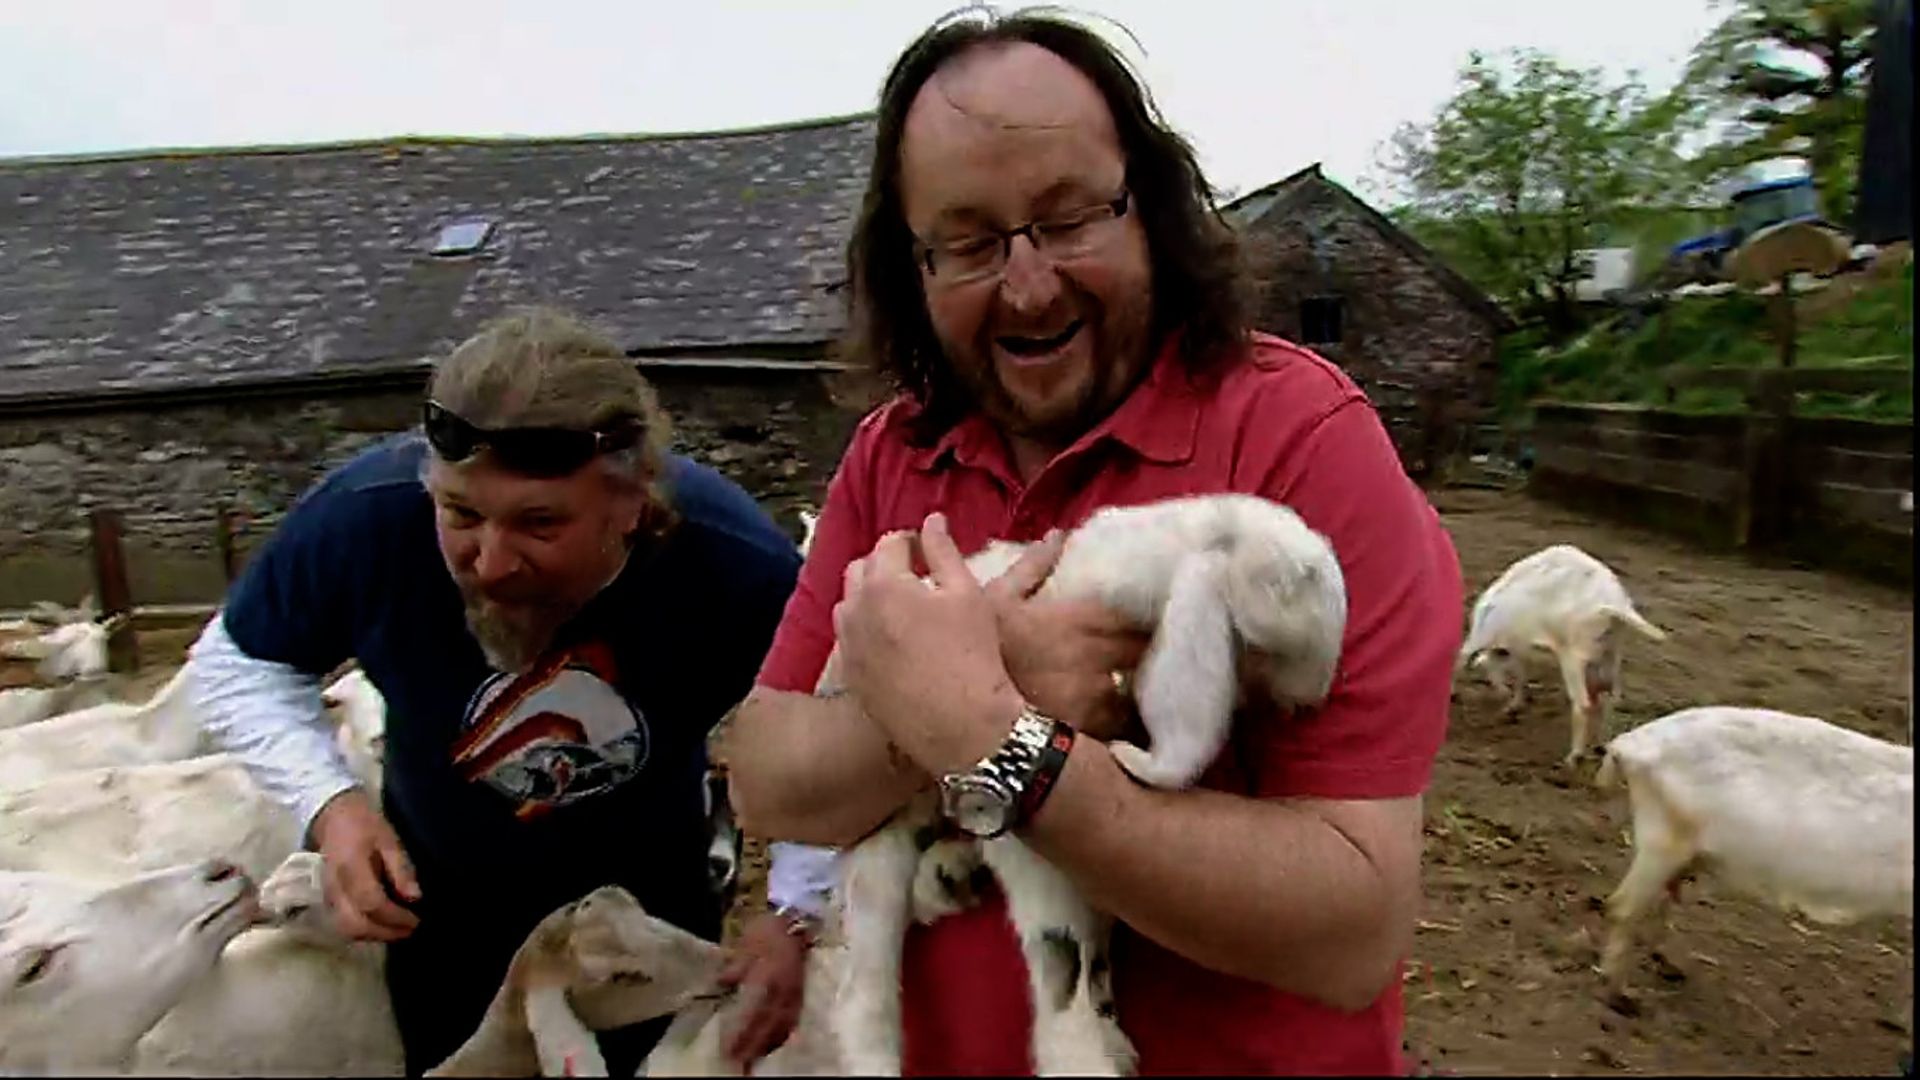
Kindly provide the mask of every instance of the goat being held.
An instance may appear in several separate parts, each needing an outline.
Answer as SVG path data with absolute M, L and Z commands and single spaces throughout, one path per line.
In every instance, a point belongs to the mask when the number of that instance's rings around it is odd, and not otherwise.
M 1330 545 L 1284 506 L 1254 496 L 1227 494 L 1177 498 L 1134 507 L 1102 509 L 1067 536 L 1057 563 L 1036 597 L 1100 601 L 1153 635 L 1131 686 L 1150 746 L 1116 741 L 1109 746 L 1118 764 L 1137 780 L 1159 788 L 1182 789 L 1196 780 L 1222 751 L 1249 682 L 1280 707 L 1307 707 L 1323 701 L 1331 687 L 1346 622 L 1345 580 Z M 901 1053 L 900 959 L 910 916 L 927 922 L 966 901 L 958 887 L 983 865 L 999 878 L 1025 959 L 1035 1005 L 1033 1063 L 1039 1073 L 1117 1074 L 1132 1071 L 1133 1049 L 1113 1018 L 1106 956 L 1111 917 L 1091 910 L 1067 878 L 1012 836 L 936 840 L 938 797 L 928 789 L 843 855 L 839 921 L 847 950 L 844 988 L 837 1018 L 845 1065 L 855 1073 L 899 1074 Z M 995 541 L 966 561 L 977 579 L 992 579 L 1012 568 L 1026 546 Z M 837 648 L 815 688 L 821 695 L 842 689 Z

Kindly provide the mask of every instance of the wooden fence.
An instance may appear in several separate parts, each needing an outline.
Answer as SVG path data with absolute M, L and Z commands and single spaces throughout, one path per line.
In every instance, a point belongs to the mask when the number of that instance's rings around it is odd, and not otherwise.
M 1677 531 L 1732 548 L 1779 553 L 1911 584 L 1913 513 L 1901 505 L 1913 487 L 1912 424 L 1796 416 L 1795 398 L 1816 391 L 1857 392 L 1907 384 L 1910 371 L 1716 368 L 1670 373 L 1669 396 L 1690 385 L 1743 388 L 1749 408 L 1742 414 L 1705 415 L 1626 405 L 1538 403 L 1532 432 L 1535 460 L 1528 490 L 1537 494 Z
M 96 509 L 87 513 L 87 541 L 91 592 L 103 617 L 125 615 L 109 638 L 109 669 L 117 672 L 138 670 L 137 636 L 138 630 L 201 623 L 219 609 L 219 601 L 138 603 L 126 548 L 127 520 L 114 509 Z M 250 516 L 238 511 L 220 507 L 206 524 L 225 584 L 231 584 L 243 564 L 249 547 L 269 534 L 283 515 Z M 31 615 L 31 609 L 0 612 L 0 619 Z

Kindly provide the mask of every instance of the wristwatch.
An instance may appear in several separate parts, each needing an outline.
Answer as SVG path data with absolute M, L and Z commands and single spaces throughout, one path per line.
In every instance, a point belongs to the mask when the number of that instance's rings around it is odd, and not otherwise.
M 938 781 L 942 814 L 967 833 L 983 839 L 999 836 L 1031 816 L 1046 796 L 1064 765 L 1075 735 L 1074 729 L 1025 704 L 1003 744 L 967 771 L 944 774 Z

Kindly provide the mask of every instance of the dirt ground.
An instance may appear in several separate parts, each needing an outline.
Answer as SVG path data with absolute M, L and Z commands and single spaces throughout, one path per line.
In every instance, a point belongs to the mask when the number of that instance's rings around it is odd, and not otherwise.
M 1912 976 L 1910 926 L 1870 925 L 1833 929 L 1811 926 L 1721 890 L 1706 875 L 1686 887 L 1670 912 L 1663 953 L 1677 970 L 1659 971 L 1645 960 L 1632 979 L 1639 1015 L 1624 1015 L 1604 1002 L 1593 966 L 1606 924 L 1598 907 L 1629 863 L 1625 799 L 1601 793 L 1557 767 L 1570 738 L 1565 694 L 1549 661 L 1532 666 L 1529 701 L 1518 720 L 1507 722 L 1484 679 L 1462 678 L 1427 803 L 1426 911 L 1406 980 L 1409 1047 L 1439 1071 L 1458 1073 L 1890 1074 L 1910 1039 L 1905 1031 Z M 1670 635 L 1664 644 L 1634 640 L 1624 660 L 1621 697 L 1610 726 L 1614 732 L 1697 703 L 1761 705 L 1813 715 L 1884 738 L 1906 742 L 1904 678 L 1912 629 L 1912 594 L 1818 571 L 1753 564 L 1632 528 L 1602 523 L 1510 493 L 1455 489 L 1434 496 L 1459 549 L 1467 586 L 1475 595 L 1514 560 L 1553 542 L 1573 542 L 1614 567 L 1646 616 Z
M 1554 668 L 1542 657 L 1531 666 L 1529 704 L 1513 722 L 1501 717 L 1497 695 L 1478 677 L 1462 680 L 1427 802 L 1426 904 L 1405 982 L 1409 1050 L 1432 1071 L 1454 1075 L 1660 1073 L 1704 1075 L 1890 1074 L 1910 1039 L 1905 1026 L 1912 990 L 1911 936 L 1906 926 L 1865 925 L 1841 929 L 1813 927 L 1721 890 L 1706 876 L 1688 885 L 1669 914 L 1665 972 L 1644 959 L 1633 979 L 1638 1015 L 1626 1015 L 1605 1002 L 1594 966 L 1605 925 L 1599 906 L 1628 864 L 1625 805 L 1558 766 L 1569 737 L 1565 698 Z M 1453 488 L 1433 495 L 1459 548 L 1469 595 L 1475 595 L 1512 561 L 1553 542 L 1575 543 L 1615 567 L 1643 614 L 1670 634 L 1665 644 L 1630 641 L 1613 732 L 1676 709 L 1704 703 L 1755 704 L 1812 714 L 1885 738 L 1906 741 L 1904 678 L 1912 629 L 1912 594 L 1829 573 L 1755 564 L 1501 492 Z M 136 696 L 163 681 L 193 632 L 144 633 Z M 765 853 L 752 841 L 731 931 L 764 903 Z
M 1629 863 L 1624 799 L 1601 793 L 1559 767 L 1571 733 L 1558 673 L 1543 656 L 1530 667 L 1529 703 L 1514 722 L 1501 717 L 1498 696 L 1479 679 L 1463 679 L 1427 801 L 1426 905 L 1405 980 L 1409 1051 L 1432 1071 L 1454 1075 L 1664 1073 L 1715 1075 L 1892 1074 L 1905 1047 L 1912 974 L 1910 930 L 1901 926 L 1813 927 L 1722 891 L 1704 877 L 1685 886 L 1662 944 L 1673 967 L 1664 976 L 1645 960 L 1633 978 L 1639 1015 L 1623 1015 L 1605 1001 L 1594 969 L 1605 923 L 1598 907 Z M 1812 714 L 1883 737 L 1906 741 L 1903 678 L 1911 629 L 1911 594 L 1817 571 L 1761 566 L 1700 550 L 1646 531 L 1598 522 L 1506 492 L 1451 488 L 1432 496 L 1455 539 L 1471 597 L 1513 561 L 1552 542 L 1574 542 L 1615 568 L 1643 613 L 1670 634 L 1662 646 L 1636 640 L 1628 646 L 1611 732 L 1696 703 L 1755 704 Z M 735 920 L 764 903 L 765 854 L 751 841 Z

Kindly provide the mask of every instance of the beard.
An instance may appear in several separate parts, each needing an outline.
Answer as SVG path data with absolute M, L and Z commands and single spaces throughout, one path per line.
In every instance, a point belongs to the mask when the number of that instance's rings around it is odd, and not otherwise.
M 988 325 L 984 325 L 976 340 L 962 347 L 942 340 L 953 370 L 989 420 L 1008 435 L 1064 447 L 1098 424 L 1126 398 L 1149 366 L 1150 304 L 1132 303 L 1110 309 L 1091 294 L 1069 283 L 1066 292 L 1085 322 L 1078 333 L 1088 336 L 1089 369 L 1069 395 L 1039 403 L 1026 402 L 1006 387 L 994 358 L 993 337 Z
M 597 552 L 586 557 L 593 560 L 591 587 L 579 575 L 548 572 L 533 576 L 516 576 L 487 591 L 448 557 L 445 563 L 461 598 L 466 625 L 490 666 L 501 673 L 522 675 L 552 649 L 563 628 L 624 571 L 629 558 L 630 542 L 626 532 L 610 531 L 600 541 Z
M 467 626 L 491 666 L 504 673 L 517 675 L 526 672 L 550 648 L 560 629 L 575 612 L 575 606 L 537 598 L 502 603 L 464 585 L 461 589 Z

